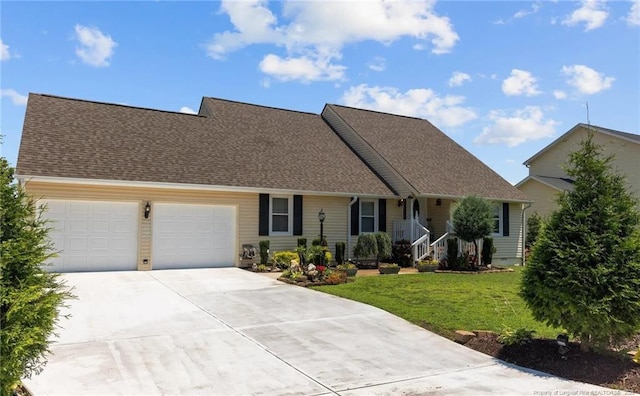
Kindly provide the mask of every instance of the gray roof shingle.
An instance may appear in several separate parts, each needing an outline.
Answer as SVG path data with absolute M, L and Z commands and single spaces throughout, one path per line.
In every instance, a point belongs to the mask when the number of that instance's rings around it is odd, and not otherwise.
M 491 199 L 522 202 L 529 202 L 530 199 L 478 159 L 426 120 L 417 118 L 396 115 L 329 104 L 338 115 L 394 168 L 420 194 L 430 196 L 448 196 L 459 197 L 475 195 Z
M 313 192 L 392 196 L 393 192 L 332 130 L 318 115 L 209 98 L 203 98 L 200 114 L 211 113 L 210 117 L 95 102 L 30 93 L 25 119 L 16 173 L 21 176 L 41 176 L 109 180 L 190 184 Z
M 573 190 L 574 186 L 574 181 L 568 178 L 551 177 L 547 176 L 536 175 L 532 177 L 541 181 L 559 190 L 566 191 Z

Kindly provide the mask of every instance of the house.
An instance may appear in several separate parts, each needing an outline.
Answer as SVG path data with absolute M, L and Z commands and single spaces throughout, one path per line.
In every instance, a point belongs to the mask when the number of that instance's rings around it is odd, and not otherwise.
M 562 167 L 567 163 L 569 154 L 579 149 L 580 144 L 591 131 L 594 143 L 605 147 L 604 155 L 615 154 L 612 167 L 626 176 L 630 191 L 640 200 L 640 135 L 579 123 L 540 151 L 523 163 L 529 168 L 529 175 L 515 186 L 534 201 L 530 209 L 525 210 L 527 216 L 536 213 L 544 217 L 548 216 L 556 207 L 555 200 L 559 192 L 571 190 L 573 182 Z
M 348 243 L 348 253 L 360 232 L 387 231 L 393 238 L 413 241 L 415 259 L 429 254 L 437 238 L 446 233 L 454 200 L 474 194 L 496 202 L 495 262 L 517 263 L 522 255 L 521 208 L 528 198 L 426 120 L 327 104 L 320 115 L 204 97 L 197 115 L 186 114 L 39 94 L 29 94 L 16 173 L 28 192 L 47 205 L 44 215 L 52 221 L 51 238 L 61 254 L 51 262 L 54 271 L 143 270 L 188 267 L 240 266 L 241 245 L 250 244 L 257 247 L 260 240 L 270 240 L 270 251 L 295 249 L 298 238 L 314 239 L 320 236 L 319 211 L 327 214 L 322 229 L 331 250 L 339 240 Z

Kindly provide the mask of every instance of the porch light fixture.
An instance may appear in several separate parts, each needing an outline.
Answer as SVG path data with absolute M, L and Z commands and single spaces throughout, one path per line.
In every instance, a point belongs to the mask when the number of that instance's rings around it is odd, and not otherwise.
M 148 200 L 144 208 L 144 218 L 147 219 L 148 219 L 151 211 L 151 206 L 149 201 Z
M 326 216 L 322 208 L 318 214 L 318 219 L 320 223 L 320 236 L 321 246 L 324 240 L 323 235 L 323 224 L 325 220 Z
M 436 198 L 436 206 L 440 206 L 442 205 L 442 201 L 439 197 L 437 200 Z

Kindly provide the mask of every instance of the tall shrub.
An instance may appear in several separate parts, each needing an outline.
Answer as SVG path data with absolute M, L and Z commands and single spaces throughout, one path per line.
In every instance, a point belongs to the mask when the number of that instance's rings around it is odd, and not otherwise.
M 484 239 L 483 237 L 482 253 L 481 258 L 482 256 L 482 264 L 486 266 L 492 263 L 492 259 L 493 255 L 496 251 L 494 244 L 493 238 L 489 237 L 485 237 Z
M 455 270 L 459 269 L 460 265 L 459 264 L 461 260 L 458 255 L 458 249 L 459 251 L 458 242 L 458 238 L 449 238 L 447 241 L 447 260 L 449 269 Z
M 392 245 L 390 237 L 387 233 L 382 231 L 379 231 L 374 234 L 376 241 L 377 246 L 376 263 L 377 265 L 381 261 L 387 260 L 391 257 L 392 253 Z
M 0 390 L 2 395 L 10 395 L 22 377 L 29 377 L 42 371 L 46 363 L 46 355 L 49 351 L 49 337 L 53 334 L 60 316 L 59 311 L 64 305 L 66 300 L 73 297 L 68 288 L 58 275 L 44 271 L 41 265 L 54 256 L 45 221 L 39 215 L 44 208 L 37 208 L 35 203 L 20 186 L 14 183 L 13 171 L 5 158 L 0 157 L 0 360 Z
M 270 240 L 261 240 L 259 242 L 260 258 L 260 262 L 262 265 L 266 265 L 268 261 L 269 255 Z
M 566 328 L 572 335 L 579 336 L 583 350 L 589 349 L 591 343 L 603 344 L 612 339 L 621 339 L 638 332 L 640 327 L 640 215 L 635 207 L 636 201 L 626 189 L 625 178 L 611 169 L 612 156 L 604 156 L 602 147 L 594 143 L 591 133 L 581 144 L 578 150 L 570 154 L 566 171 L 575 181 L 573 190 L 559 194 L 557 201 L 557 208 L 543 227 L 533 248 L 532 256 L 523 274 L 521 294 L 536 319 L 555 327 Z
M 359 235 L 357 239 L 356 244 L 353 249 L 353 253 L 356 258 L 362 258 L 377 257 L 378 253 L 378 246 L 376 238 L 373 234 L 368 233 Z
M 335 247 L 336 254 L 335 258 L 338 265 L 343 264 L 345 255 L 346 246 L 345 242 L 336 242 Z

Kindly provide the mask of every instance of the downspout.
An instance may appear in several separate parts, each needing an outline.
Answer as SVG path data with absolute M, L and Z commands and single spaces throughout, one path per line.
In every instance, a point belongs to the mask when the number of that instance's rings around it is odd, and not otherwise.
M 358 197 L 354 196 L 348 205 L 348 218 L 347 239 L 347 260 L 350 260 L 351 248 L 351 209 L 353 205 L 357 202 L 358 198 Z
M 533 203 L 528 203 L 527 205 L 523 207 L 522 212 L 522 222 L 521 220 L 522 228 L 522 240 L 521 244 L 522 254 L 522 266 L 524 267 L 526 264 L 526 251 L 525 253 L 526 245 L 526 220 L 525 211 L 531 207 Z

